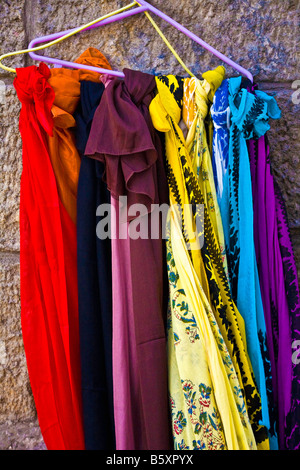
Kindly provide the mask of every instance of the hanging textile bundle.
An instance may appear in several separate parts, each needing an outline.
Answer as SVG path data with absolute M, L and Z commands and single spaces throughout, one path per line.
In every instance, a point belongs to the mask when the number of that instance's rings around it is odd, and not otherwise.
M 18 70 L 14 84 L 22 106 L 20 117 L 20 130 L 23 142 L 23 166 L 20 195 L 20 266 L 21 288 L 21 317 L 23 337 L 30 381 L 36 405 L 41 430 L 47 449 L 84 449 L 81 409 L 80 362 L 79 354 L 76 245 L 75 226 L 59 196 L 47 141 L 48 137 L 52 137 L 54 121 L 51 110 L 55 97 L 54 91 L 49 84 L 50 71 L 44 63 L 38 67 L 34 66 Z
M 48 450 L 294 450 L 300 448 L 300 364 L 292 360 L 294 348 L 300 339 L 300 299 L 297 273 L 284 200 L 272 172 L 271 145 L 268 135 L 272 120 L 282 117 L 275 98 L 259 90 L 251 74 L 143 0 L 138 1 L 74 30 L 36 39 L 33 43 L 52 41 L 46 45 L 1 56 L 0 67 L 17 74 L 13 84 L 21 104 L 20 128 L 23 144 L 20 213 L 21 320 L 28 371 L 42 435 Z M 28 51 L 37 60 L 44 59 L 33 53 L 61 41 L 80 31 L 115 21 L 142 11 L 189 76 L 155 75 L 126 68 L 122 72 L 113 70 L 107 59 L 96 48 L 88 48 L 74 63 L 46 57 L 40 65 L 14 70 L 1 65 L 1 59 Z M 223 65 L 203 73 L 201 78 L 193 75 L 147 12 L 154 12 L 239 72 L 237 77 L 227 78 Z M 46 62 L 63 67 L 49 69 Z

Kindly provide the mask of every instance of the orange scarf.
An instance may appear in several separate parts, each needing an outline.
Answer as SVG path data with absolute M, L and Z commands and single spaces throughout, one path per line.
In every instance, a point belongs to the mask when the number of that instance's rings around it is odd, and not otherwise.
M 59 195 L 63 204 L 74 223 L 76 224 L 77 188 L 81 160 L 76 147 L 74 130 L 76 123 L 73 115 L 79 102 L 80 96 L 80 85 L 81 81 L 86 80 L 97 82 L 101 80 L 101 74 L 87 70 L 79 69 L 53 68 L 51 71 L 51 76 L 48 81 L 55 93 L 55 99 L 51 110 L 54 121 L 53 137 L 48 136 L 49 151 L 58 189 Z M 88 48 L 75 62 L 81 64 L 110 69 L 111 68 L 107 60 L 100 51 L 94 48 Z

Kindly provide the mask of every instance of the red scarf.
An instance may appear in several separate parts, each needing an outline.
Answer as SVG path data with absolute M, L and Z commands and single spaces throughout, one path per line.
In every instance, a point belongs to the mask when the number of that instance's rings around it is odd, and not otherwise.
M 48 82 L 50 70 L 44 63 L 38 66 L 33 66 L 17 70 L 17 75 L 14 84 L 19 99 L 22 105 L 20 116 L 20 128 L 23 144 L 23 170 L 21 180 L 20 207 L 20 265 L 21 287 L 21 318 L 23 338 L 30 381 L 42 434 L 48 450 L 84 450 L 84 443 L 81 406 L 80 367 L 78 318 L 76 235 L 76 227 L 59 198 L 56 181 L 49 153 L 47 136 L 51 136 L 53 132 L 53 120 L 51 112 L 55 94 Z

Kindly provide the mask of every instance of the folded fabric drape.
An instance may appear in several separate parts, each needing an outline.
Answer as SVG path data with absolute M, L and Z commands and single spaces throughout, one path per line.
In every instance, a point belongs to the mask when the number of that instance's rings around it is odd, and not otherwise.
M 229 143 L 228 168 L 224 178 L 224 190 L 221 202 L 221 211 L 224 216 L 224 228 L 229 265 L 230 286 L 233 298 L 245 322 L 246 335 L 249 355 L 253 368 L 254 374 L 262 402 L 262 420 L 266 427 L 270 429 L 269 408 L 269 402 L 267 394 L 266 380 L 271 378 L 266 377 L 266 373 L 270 374 L 268 347 L 266 343 L 266 328 L 258 275 L 253 232 L 253 208 L 250 166 L 246 140 L 253 136 L 258 137 L 268 129 L 268 110 L 266 101 L 263 96 L 255 99 L 245 88 L 241 88 L 241 77 L 229 79 L 228 86 L 228 96 L 230 111 L 231 123 L 229 131 Z M 223 196 L 227 195 L 228 199 Z
M 20 216 L 21 323 L 29 377 L 43 438 L 48 450 L 294 450 L 300 448 L 300 361 L 294 358 L 300 343 L 300 298 L 296 266 L 284 200 L 272 169 L 268 134 L 271 119 L 279 119 L 281 114 L 275 99 L 240 77 L 226 79 L 224 66 L 203 73 L 202 79 L 150 74 L 124 69 L 124 80 L 84 70 L 50 69 L 43 64 L 18 69 L 14 84 L 21 105 L 20 132 L 23 140 Z M 108 60 L 95 48 L 88 48 L 75 62 L 111 69 Z
M 81 370 L 81 379 L 85 444 L 86 450 L 110 450 L 115 448 L 112 367 L 112 286 L 111 263 L 111 243 L 109 238 L 102 240 L 98 238 L 96 234 L 97 224 L 100 219 L 97 215 L 97 207 L 101 204 L 110 204 L 110 195 L 105 184 L 102 179 L 104 169 L 103 164 L 84 156 L 84 153 L 94 114 L 100 102 L 104 89 L 104 84 L 88 81 L 81 82 L 80 101 L 74 114 L 76 122 L 76 145 L 81 158 L 77 195 L 77 248 L 79 319 Z
M 52 166 L 48 145 L 48 136 L 53 135 L 53 118 L 51 110 L 55 97 L 54 89 L 49 85 L 50 71 L 45 64 L 18 69 L 14 85 L 22 106 L 20 116 L 20 128 L 23 144 L 23 168 L 21 180 L 20 209 L 20 266 L 21 288 L 21 313 L 22 331 L 30 381 L 42 434 L 48 450 L 77 450 L 84 449 L 81 397 L 78 327 L 76 260 L 76 237 L 72 236 L 74 224 L 60 199 Z M 72 269 L 75 260 L 75 273 Z
M 128 222 L 135 219 L 138 214 L 129 212 L 138 203 L 144 218 L 149 222 L 153 204 L 162 204 L 168 200 L 167 189 L 160 138 L 153 128 L 148 108 L 155 90 L 155 79 L 152 75 L 126 70 L 124 81 L 115 78 L 108 84 L 95 114 L 85 154 L 105 163 L 104 179 L 111 193 L 114 209 L 117 209 L 117 218 L 121 207 L 120 196 L 126 197 L 128 212 L 123 210 L 123 219 L 112 222 L 113 233 L 120 230 L 125 235 L 120 237 L 118 232 L 112 240 L 113 270 L 112 274 L 113 296 L 113 366 L 116 448 L 120 450 L 137 449 L 169 449 L 171 444 L 170 436 L 167 393 L 167 368 L 164 293 L 163 245 L 160 231 L 158 238 L 151 238 L 149 231 L 147 238 L 133 238 L 128 235 Z M 133 367 L 135 374 L 131 375 L 131 360 Z M 151 224 L 147 222 L 147 230 L 151 229 Z M 129 328 L 131 320 L 134 327 Z
M 245 338 L 240 335 L 243 331 L 243 323 L 228 293 L 227 282 L 220 249 L 215 239 L 215 234 L 201 189 L 197 173 L 194 172 L 193 165 L 179 123 L 181 116 L 183 80 L 173 75 L 156 77 L 158 93 L 150 105 L 150 112 L 155 127 L 166 134 L 166 153 L 170 198 L 170 203 L 181 208 L 182 220 L 182 236 L 189 252 L 189 262 L 201 280 L 207 276 L 208 298 L 212 308 L 210 319 L 215 332 L 220 328 L 219 342 L 223 344 L 225 354 L 227 347 L 233 359 L 234 368 L 239 379 L 236 390 L 241 389 L 245 397 L 247 408 L 241 406 L 239 410 L 245 412 L 243 423 L 247 422 L 247 411 L 248 411 L 255 438 L 262 447 L 268 447 L 266 432 L 259 422 L 257 405 L 260 399 L 256 389 L 249 359 L 247 355 Z M 187 413 L 193 417 L 194 434 L 200 433 L 202 414 L 195 407 L 194 403 L 196 392 L 193 387 L 200 387 L 200 383 L 191 381 L 189 374 L 194 378 L 196 372 L 190 367 L 193 362 L 191 358 L 192 350 L 196 350 L 197 342 L 187 350 L 185 346 L 181 352 L 180 342 L 184 332 L 177 320 L 179 314 L 184 324 L 190 318 L 191 337 L 204 338 L 210 375 L 214 383 L 215 398 L 224 428 L 225 442 L 229 448 L 250 448 L 253 444 L 250 433 L 247 441 L 245 429 L 238 427 L 242 416 L 234 415 L 236 403 L 226 404 L 223 397 L 232 398 L 229 391 L 225 392 L 223 388 L 229 382 L 223 370 L 223 381 L 217 367 L 222 369 L 222 365 L 218 363 L 218 353 L 213 349 L 217 345 L 209 337 L 209 328 L 198 330 L 201 326 L 200 314 L 206 312 L 202 321 L 207 321 L 206 316 L 209 312 L 208 305 L 199 306 L 200 299 L 205 298 L 201 292 L 196 292 L 194 302 L 187 292 L 188 287 L 178 282 L 181 276 L 176 266 L 176 251 L 172 252 L 172 218 L 170 219 L 171 243 L 167 258 L 169 262 L 169 269 L 171 324 L 174 335 L 169 336 L 169 361 L 170 378 L 169 385 L 172 394 L 178 393 L 178 406 L 172 396 L 173 418 L 173 430 L 179 418 L 182 429 L 188 425 L 183 409 L 185 400 L 193 406 Z M 197 211 L 197 204 L 202 204 L 204 210 L 202 228 L 204 230 L 203 245 L 200 250 L 199 240 L 195 236 L 195 219 L 202 216 Z M 216 435 L 212 440 L 217 449 L 225 445 L 222 435 Z M 213 406 L 210 383 L 204 383 L 203 386 L 210 390 L 207 394 L 207 405 Z M 206 445 L 205 438 L 199 440 L 191 437 L 191 445 L 199 445 L 201 449 Z M 201 358 L 204 363 L 202 377 L 205 377 L 205 357 L 202 350 Z M 188 391 L 183 388 L 187 379 L 194 385 L 188 387 Z M 187 213 L 183 212 L 185 206 L 193 207 Z M 177 259 L 182 263 L 183 254 L 179 253 Z M 177 446 L 186 445 L 184 438 Z M 189 360 L 186 360 L 185 351 L 189 351 Z M 224 312 L 226 312 L 227 319 L 224 323 Z M 182 389 L 177 388 L 181 381 Z M 197 413 L 200 419 L 197 426 Z M 181 335 L 176 332 L 180 327 Z M 184 264 L 188 268 L 187 259 Z M 220 428 L 216 422 L 216 429 Z M 180 402 L 180 390 L 182 394 Z
M 214 96 L 210 111 L 213 123 L 212 152 L 212 165 L 215 185 L 218 201 L 220 203 L 223 193 L 223 182 L 228 166 L 229 140 L 230 116 L 230 111 L 228 95 L 229 94 L 228 87 L 228 79 L 224 79 Z
M 292 373 L 291 396 L 291 405 L 285 420 L 285 425 L 284 438 L 285 444 L 282 446 L 288 450 L 299 450 L 300 436 L 299 386 L 300 382 L 299 377 L 300 373 L 299 360 L 299 340 L 300 302 L 299 285 L 292 242 L 290 233 L 286 208 L 283 196 L 277 182 L 274 181 L 276 200 L 276 212 L 278 220 L 278 229 L 280 248 L 284 270 L 284 278 L 286 293 L 286 297 L 290 314 L 290 332 L 292 348 Z
M 55 97 L 52 109 L 54 123 L 53 134 L 48 140 L 48 144 L 53 168 L 61 201 L 75 224 L 76 224 L 77 200 L 77 190 L 80 167 L 81 160 L 76 146 L 75 137 L 75 131 L 76 123 L 73 115 L 78 105 L 81 95 L 81 83 L 86 80 L 98 83 L 100 82 L 100 75 L 96 72 L 92 72 L 82 69 L 75 70 L 63 68 L 53 68 L 48 81 L 55 93 Z M 74 62 L 86 65 L 91 65 L 109 69 L 111 68 L 106 58 L 96 48 L 89 48 Z
M 206 132 L 205 119 L 208 113 L 210 104 L 209 96 L 211 96 L 212 90 L 217 90 L 225 75 L 225 69 L 219 66 L 215 71 L 207 72 L 202 75 L 206 77 L 203 81 L 193 78 L 184 80 L 184 89 L 183 108 L 182 115 L 188 129 L 188 133 L 186 139 L 186 144 L 190 154 L 195 174 L 196 174 L 205 199 L 205 204 L 210 215 L 218 242 L 226 275 L 228 276 L 227 258 L 225 248 L 225 243 L 221 215 L 217 199 L 216 190 L 213 175 L 212 161 L 209 143 L 209 137 Z
M 286 208 L 283 196 L 278 183 L 274 181 L 276 201 L 276 212 L 278 220 L 278 229 L 280 248 L 284 270 L 284 278 L 287 302 L 290 314 L 290 332 L 292 348 L 292 373 L 291 396 L 291 405 L 285 420 L 284 442 L 285 440 L 284 448 L 291 450 L 299 450 L 300 437 L 299 386 L 300 381 L 299 378 L 300 371 L 299 362 L 299 339 L 300 303 L 299 285 L 292 242 L 290 233 Z M 296 352 L 296 357 L 293 356 Z
M 275 433 L 278 432 L 279 449 L 298 449 L 300 440 L 299 435 L 299 365 L 290 360 L 293 353 L 293 341 L 299 341 L 299 289 L 293 249 L 290 237 L 284 199 L 273 174 L 267 133 L 258 139 L 251 139 L 247 142 L 249 153 L 251 171 L 254 218 L 254 239 L 267 332 L 267 340 L 270 357 L 270 364 L 272 375 L 272 380 L 268 387 L 272 388 L 274 401 L 274 414 L 270 416 Z M 270 118 L 280 118 L 280 110 L 273 99 L 269 107 Z M 256 86 L 251 88 L 252 93 L 256 93 Z
M 21 259 L 21 299 L 23 337 L 31 383 L 44 439 L 48 449 L 84 449 L 82 414 L 81 377 L 79 344 L 76 219 L 77 188 L 80 165 L 80 159 L 75 142 L 74 128 L 76 124 L 73 115 L 80 98 L 80 81 L 88 79 L 99 83 L 99 74 L 79 70 L 51 69 L 41 63 L 39 68 L 20 69 L 14 84 L 23 107 L 20 116 L 20 128 L 23 140 L 23 169 L 21 187 L 20 215 Z M 90 48 L 79 58 L 79 62 L 110 66 L 100 52 Z M 40 367 L 45 367 L 46 379 L 39 374 Z M 44 328 L 47 339 L 40 335 L 39 326 Z M 39 166 L 38 157 L 42 160 Z M 51 396 L 53 401 L 51 409 Z

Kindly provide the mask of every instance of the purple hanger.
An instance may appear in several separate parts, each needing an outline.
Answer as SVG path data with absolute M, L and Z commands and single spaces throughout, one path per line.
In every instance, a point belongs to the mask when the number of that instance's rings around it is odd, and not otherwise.
M 132 10 L 126 11 L 115 15 L 115 16 L 102 20 L 102 21 L 81 31 L 84 31 L 115 22 L 142 12 L 148 11 L 153 13 L 167 22 L 217 57 L 222 61 L 246 77 L 253 83 L 253 77 L 250 72 L 236 63 L 226 56 L 215 49 L 193 33 L 183 26 L 144 0 L 139 0 L 138 2 L 141 6 L 137 7 Z M 28 53 L 32 59 L 45 62 L 50 63 L 64 67 L 83 69 L 99 72 L 99 73 L 124 78 L 124 74 L 122 72 L 104 69 L 97 67 L 89 66 L 62 60 L 38 55 L 33 52 Z M 31 41 L 28 48 L 32 48 L 41 43 L 49 42 L 76 30 L 77 28 L 37 38 Z

